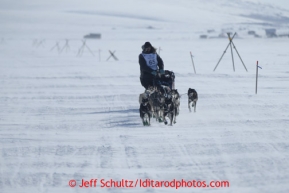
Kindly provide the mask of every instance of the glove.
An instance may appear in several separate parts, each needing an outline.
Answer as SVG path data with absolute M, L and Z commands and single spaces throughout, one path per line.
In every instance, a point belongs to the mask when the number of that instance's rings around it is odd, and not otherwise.
M 151 74 L 155 76 L 157 75 L 157 72 L 156 71 L 152 71 Z
M 159 71 L 161 75 L 165 74 L 165 71 L 162 69 L 159 70 Z

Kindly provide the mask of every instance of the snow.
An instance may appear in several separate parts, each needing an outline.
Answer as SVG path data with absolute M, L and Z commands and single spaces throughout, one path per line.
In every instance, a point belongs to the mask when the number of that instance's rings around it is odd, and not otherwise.
M 81 1 L 77 0 L 49 1 L 24 0 L 16 3 L 6 0 L 0 0 L 0 7 L 0 153 L 0 192 L 24 193 L 80 192 L 210 192 L 269 193 L 273 192 L 284 193 L 289 191 L 289 152 L 288 133 L 289 117 L 288 38 L 267 38 L 263 29 L 274 28 L 288 34 L 289 2 L 280 0 L 275 2 L 261 1 L 197 0 L 193 2 L 188 0 L 172 1 L 133 0 Z M 176 87 L 181 94 L 185 94 L 190 87 L 196 89 L 199 95 L 196 113 L 189 113 L 186 94 L 181 97 L 180 114 L 175 125 L 167 126 L 154 120 L 151 127 L 143 127 L 138 112 L 138 95 L 144 91 L 139 81 L 138 55 L 145 40 L 149 41 L 158 49 L 167 69 L 176 72 Z M 99 181 L 97 187 L 79 188 L 82 179 L 145 180 L 172 180 L 229 181 L 230 187 L 224 188 L 131 188 L 100 188 Z M 226 38 L 199 39 L 200 35 L 216 36 L 227 31 L 239 33 L 233 41 L 248 70 L 246 72 L 235 50 L 233 50 L 236 72 L 233 71 L 230 47 L 226 53 L 214 73 L 213 70 L 229 42 Z M 81 38 L 88 33 L 102 33 L 102 40 L 86 40 L 87 46 L 94 52 L 94 57 L 86 47 L 82 56 L 76 56 L 82 44 Z M 257 60 L 263 69 L 259 69 L 258 94 L 255 94 L 255 73 Z M 247 34 L 247 30 L 255 30 L 262 38 L 254 38 Z M 109 54 L 108 50 L 114 51 L 120 61 L 114 61 L 112 57 L 107 61 Z M 194 73 L 189 52 L 193 53 L 197 74 Z M 77 187 L 71 188 L 68 184 L 71 179 L 77 180 Z M 62 51 L 61 55 L 54 47 L 58 41 Z M 70 51 L 65 48 L 65 39 L 69 39 Z M 215 29 L 214 33 L 207 33 L 208 29 Z M 251 18 L 257 14 L 259 18 Z

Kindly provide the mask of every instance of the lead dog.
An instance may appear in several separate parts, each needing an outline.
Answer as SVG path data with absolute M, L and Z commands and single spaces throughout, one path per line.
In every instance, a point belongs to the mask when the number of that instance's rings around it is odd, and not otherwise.
M 140 105 L 140 110 L 139 108 L 140 116 L 141 118 L 144 126 L 148 125 L 147 126 L 151 125 L 150 124 L 151 112 L 151 107 L 149 103 L 148 98 L 144 98 L 143 100 L 142 98 L 142 103 Z
M 188 91 L 188 107 L 191 113 L 191 103 L 193 108 L 194 106 L 194 112 L 196 112 L 196 106 L 198 99 L 198 95 L 196 90 L 194 89 L 189 88 Z
M 139 97 L 139 104 L 141 104 L 143 99 L 145 98 L 149 98 L 151 94 L 155 92 L 155 88 L 153 86 L 149 86 L 147 90 L 145 90 L 145 92 L 140 94 Z
M 154 115 L 154 110 L 152 101 L 150 99 L 152 94 L 156 91 L 155 87 L 151 86 L 150 85 L 146 91 L 145 89 L 145 92 L 140 94 L 139 97 L 139 104 L 141 104 L 143 99 L 149 98 L 147 99 L 149 99 L 149 103 L 151 108 L 152 115 Z

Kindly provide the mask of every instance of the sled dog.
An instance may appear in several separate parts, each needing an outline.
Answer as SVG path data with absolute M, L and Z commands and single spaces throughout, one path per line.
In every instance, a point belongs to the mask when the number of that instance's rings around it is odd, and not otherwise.
M 163 107 L 165 102 L 165 98 L 162 93 L 158 90 L 156 90 L 150 97 L 150 102 L 152 103 L 153 111 L 153 117 L 157 118 L 156 119 L 156 121 L 163 122 Z
M 140 116 L 142 120 L 144 126 L 148 126 L 150 125 L 151 111 L 151 107 L 149 103 L 148 98 L 144 98 L 142 101 L 141 105 L 140 103 L 140 108 L 139 110 Z
M 170 121 L 170 124 L 168 125 L 172 126 L 172 123 L 176 124 L 176 108 L 174 102 L 173 102 L 171 93 L 170 93 L 165 97 L 164 112 L 164 123 L 167 124 L 166 116 L 167 117 L 168 117 Z
M 194 106 L 194 112 L 196 112 L 196 106 L 198 99 L 198 95 L 196 90 L 194 89 L 189 88 L 188 91 L 188 106 L 190 113 L 191 111 L 191 104 L 193 108 Z
M 179 115 L 180 100 L 180 95 L 177 90 L 178 89 L 172 89 L 171 93 L 172 97 L 172 101 L 174 102 L 176 112 L 175 113 L 176 116 Z
M 155 92 L 155 88 L 153 86 L 149 86 L 147 90 L 145 90 L 145 92 L 140 94 L 139 97 L 139 104 L 141 104 L 143 99 L 145 98 L 149 98 L 151 94 Z

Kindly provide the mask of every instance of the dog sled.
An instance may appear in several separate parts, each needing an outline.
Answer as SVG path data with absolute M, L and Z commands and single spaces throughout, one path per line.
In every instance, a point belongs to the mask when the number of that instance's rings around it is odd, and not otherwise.
M 154 86 L 162 86 L 160 85 L 168 86 L 171 90 L 174 89 L 175 89 L 175 75 L 173 71 L 165 70 L 165 73 L 161 75 L 160 73 L 158 76 L 157 75 L 154 81 Z

